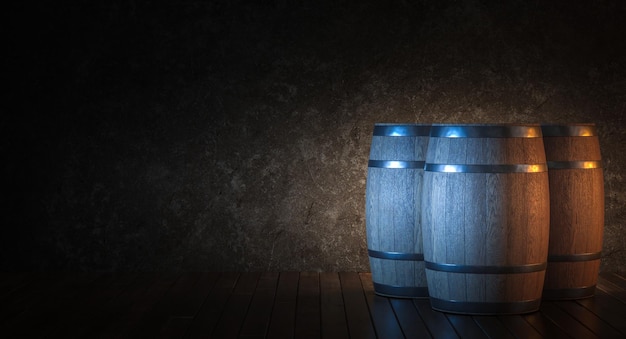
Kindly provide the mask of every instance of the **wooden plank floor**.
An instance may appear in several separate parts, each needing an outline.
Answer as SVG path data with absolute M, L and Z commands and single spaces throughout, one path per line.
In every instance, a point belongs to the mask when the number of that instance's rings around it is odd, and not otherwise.
M 370 273 L 341 272 L 229 273 L 195 272 L 180 274 L 135 273 L 84 273 L 78 274 L 0 273 L 0 337 L 9 338 L 320 338 L 626 338 L 626 274 L 602 273 L 595 297 L 576 301 L 543 301 L 540 312 L 514 316 L 471 316 L 448 314 L 431 310 L 428 300 L 391 299 L 374 295 Z

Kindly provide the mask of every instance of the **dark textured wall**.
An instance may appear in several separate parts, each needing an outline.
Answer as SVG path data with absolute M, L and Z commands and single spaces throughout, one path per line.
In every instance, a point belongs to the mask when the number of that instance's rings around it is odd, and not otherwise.
M 364 213 L 364 199 L 370 136 L 374 122 L 466 123 L 511 122 L 595 122 L 599 129 L 605 169 L 606 223 L 602 270 L 626 272 L 626 123 L 626 7 L 619 1 L 548 2 L 544 1 L 397 1 L 248 1 L 176 2 L 164 7 L 148 1 L 118 1 L 62 7 L 29 5 L 18 9 L 10 22 L 11 69 L 17 73 L 8 94 L 14 107 L 2 119 L 3 184 L 1 251 L 1 269 L 85 270 L 368 270 Z

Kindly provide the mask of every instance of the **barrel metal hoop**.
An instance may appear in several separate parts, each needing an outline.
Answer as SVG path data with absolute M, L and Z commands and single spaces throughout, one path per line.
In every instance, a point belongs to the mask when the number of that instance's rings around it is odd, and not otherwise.
M 375 125 L 373 133 L 373 136 L 380 136 L 403 137 L 410 137 L 425 136 L 429 136 L 430 132 L 430 125 L 413 125 L 410 124 L 406 125 Z
M 592 285 L 594 286 L 589 286 L 576 288 L 558 289 L 544 289 L 542 292 L 542 299 L 547 300 L 559 300 L 578 299 L 590 297 L 594 296 L 596 287 L 596 285 Z
M 548 169 L 591 169 L 602 168 L 602 161 L 548 161 L 547 163 Z
M 468 265 L 448 264 L 436 263 L 428 261 L 425 261 L 425 268 L 435 271 L 458 273 L 492 274 L 504 274 L 527 273 L 536 272 L 545 270 L 548 262 L 522 265 L 506 266 L 490 266 Z
M 542 131 L 544 137 L 582 137 L 597 136 L 597 131 L 595 125 L 590 124 L 588 125 L 544 125 L 541 127 Z
M 601 259 L 601 252 L 595 252 L 591 253 L 572 254 L 558 255 L 548 255 L 548 262 L 577 262 L 597 260 Z
M 424 260 L 424 253 L 408 253 L 400 252 L 380 251 L 368 249 L 368 253 L 370 257 L 392 260 L 420 261 Z
M 535 126 L 507 125 L 432 125 L 430 133 L 430 137 L 455 138 L 538 138 L 542 137 L 541 126 Z
M 424 167 L 425 161 L 414 161 L 392 160 L 368 160 L 368 167 L 375 168 L 380 168 L 401 169 L 423 169 Z
M 433 172 L 456 173 L 532 173 L 547 172 L 547 166 L 545 163 L 535 164 L 512 164 L 476 165 L 454 164 L 435 164 L 427 163 L 423 166 L 425 171 Z
M 376 294 L 383 296 L 389 297 L 412 298 L 428 298 L 428 287 L 399 286 L 395 286 L 373 282 L 374 290 Z
M 447 312 L 466 314 L 497 315 L 529 313 L 539 310 L 541 299 L 526 300 L 522 301 L 502 302 L 471 302 L 452 300 L 447 300 L 431 297 L 430 300 L 432 308 L 436 310 Z

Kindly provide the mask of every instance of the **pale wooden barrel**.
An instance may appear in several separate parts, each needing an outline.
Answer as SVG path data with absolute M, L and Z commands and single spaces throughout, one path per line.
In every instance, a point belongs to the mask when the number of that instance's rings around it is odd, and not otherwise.
M 575 299 L 593 296 L 599 273 L 603 237 L 604 215 L 604 190 L 600 148 L 595 124 L 570 124 L 568 125 L 542 125 L 549 175 L 551 212 L 550 225 L 550 237 L 548 259 L 543 295 L 543 299 Z
M 549 204 L 548 175 L 540 125 L 520 125 L 498 124 L 494 125 L 432 125 L 425 167 L 422 204 L 422 224 L 426 272 L 432 308 L 446 312 L 468 314 L 517 314 L 535 311 L 539 309 L 547 260 L 549 228 Z
M 420 205 L 423 169 L 428 140 L 430 125 L 412 124 L 380 124 L 375 124 L 371 145 L 366 188 L 366 224 L 368 251 L 374 289 L 377 294 L 386 296 L 412 298 L 428 297 L 423 258 L 422 236 L 420 221 Z

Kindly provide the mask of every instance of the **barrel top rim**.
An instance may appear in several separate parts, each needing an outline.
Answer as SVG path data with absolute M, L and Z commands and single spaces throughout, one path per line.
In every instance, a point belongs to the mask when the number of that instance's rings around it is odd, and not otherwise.
M 543 124 L 541 125 L 543 137 L 592 137 L 598 135 L 597 128 L 595 123 L 569 123 L 561 124 L 555 123 L 557 124 Z
M 596 123 L 543 123 L 541 124 L 542 128 L 544 126 L 548 127 L 553 126 L 561 126 L 565 127 L 570 126 L 596 126 Z
M 454 126 L 463 127 L 489 127 L 493 126 L 500 127 L 541 127 L 541 124 L 537 123 L 433 123 L 432 126 L 435 127 L 456 127 Z
M 428 137 L 431 129 L 431 125 L 411 124 L 375 124 L 373 132 L 373 136 L 396 137 Z
M 378 126 L 410 126 L 429 127 L 433 125 L 431 124 L 413 123 L 376 123 L 373 125 Z
M 542 130 L 540 124 L 518 124 L 504 123 L 502 124 L 437 124 L 432 126 L 430 135 L 431 137 L 454 138 L 540 138 L 542 135 Z

